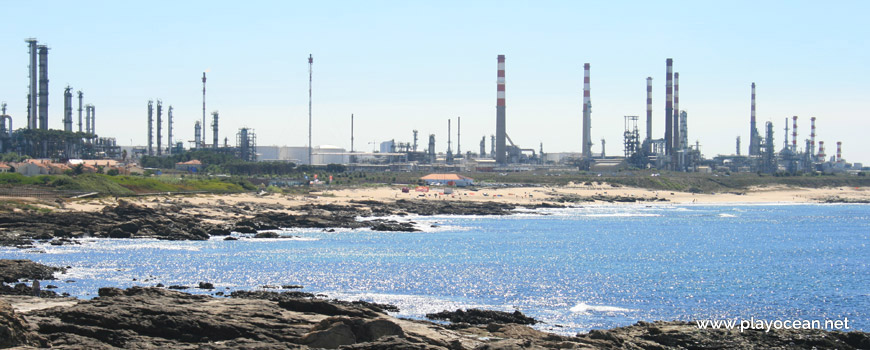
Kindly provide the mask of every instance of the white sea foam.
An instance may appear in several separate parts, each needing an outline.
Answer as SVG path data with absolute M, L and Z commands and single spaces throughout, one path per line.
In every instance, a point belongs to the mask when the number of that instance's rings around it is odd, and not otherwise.
M 450 310 L 474 308 L 480 308 L 507 311 L 511 309 L 510 307 L 488 305 L 455 301 L 428 296 L 397 294 L 375 293 L 329 292 L 324 292 L 331 298 L 350 301 L 361 300 L 378 303 L 397 305 L 400 311 L 394 315 L 401 317 L 413 317 L 422 318 L 425 314 L 440 312 L 446 310 Z
M 583 314 L 600 313 L 622 313 L 635 311 L 636 310 L 613 306 L 599 305 L 591 305 L 584 303 L 580 303 L 569 309 L 571 312 Z
M 729 218 L 737 217 L 735 215 L 731 214 L 724 213 L 720 213 L 719 215 L 718 213 L 718 217 Z
M 661 214 L 649 213 L 633 213 L 627 212 L 629 213 L 605 213 L 587 214 L 581 216 L 592 217 L 657 217 L 662 216 Z

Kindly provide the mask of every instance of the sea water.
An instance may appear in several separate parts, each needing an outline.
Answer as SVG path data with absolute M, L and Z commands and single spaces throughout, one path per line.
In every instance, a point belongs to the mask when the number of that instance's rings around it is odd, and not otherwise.
M 217 237 L 207 241 L 164 241 L 148 239 L 84 239 L 80 245 L 53 246 L 41 243 L 30 249 L 0 248 L 2 258 L 24 258 L 50 265 L 72 267 L 56 281 L 42 283 L 57 285 L 56 291 L 83 298 L 95 297 L 99 286 L 197 285 L 199 281 L 214 283 L 216 290 L 187 289 L 193 293 L 261 289 L 265 286 L 304 285 L 306 291 L 349 300 L 359 299 L 398 305 L 400 317 L 423 318 L 426 313 L 472 307 L 507 311 L 518 310 L 543 322 L 535 327 L 564 334 L 633 324 L 638 321 L 719 319 L 824 320 L 849 319 L 851 330 L 870 330 L 870 205 L 776 205 L 620 205 L 519 211 L 509 216 L 443 216 L 395 218 L 414 221 L 424 231 L 416 233 L 305 229 L 280 231 L 291 239 L 257 239 L 241 237 L 233 242 Z

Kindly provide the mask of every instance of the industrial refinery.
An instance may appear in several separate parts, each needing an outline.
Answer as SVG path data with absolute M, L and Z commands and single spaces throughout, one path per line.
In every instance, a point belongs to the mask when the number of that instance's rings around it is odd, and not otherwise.
M 830 134 L 828 145 L 836 144 L 836 155 L 828 157 L 823 139 L 817 140 L 816 117 L 779 116 L 785 120 L 778 129 L 771 121 L 759 126 L 756 115 L 756 83 L 750 82 L 747 153 L 742 152 L 739 130 L 734 130 L 736 141 L 735 154 L 704 157 L 700 150 L 700 139 L 690 143 L 688 112 L 680 109 L 679 73 L 672 58 L 665 59 L 664 91 L 664 122 L 657 136 L 653 118 L 654 112 L 653 97 L 655 88 L 653 75 L 637 78 L 639 91 L 645 87 L 646 116 L 630 115 L 593 117 L 591 90 L 591 63 L 584 63 L 576 139 L 577 152 L 544 152 L 545 139 L 535 145 L 520 145 L 511 140 L 511 125 L 508 121 L 506 86 L 506 55 L 496 55 L 495 121 L 490 132 L 471 136 L 480 142 L 476 147 L 462 148 L 462 120 L 492 120 L 492 115 L 443 116 L 443 134 L 419 135 L 417 128 L 382 143 L 370 142 L 371 151 L 355 148 L 354 115 L 348 112 L 350 150 L 330 145 L 312 146 L 312 133 L 322 133 L 337 138 L 336 133 L 313 128 L 316 117 L 312 112 L 313 98 L 313 55 L 308 55 L 308 140 L 286 140 L 303 146 L 258 146 L 255 130 L 245 126 L 232 133 L 220 127 L 221 115 L 218 109 L 224 101 L 211 101 L 212 111 L 207 110 L 206 72 L 202 73 L 202 118 L 191 125 L 178 124 L 174 119 L 172 104 L 157 97 L 142 101 L 142 106 L 128 106 L 144 119 L 131 124 L 144 126 L 147 144 L 122 148 L 112 135 L 98 134 L 96 130 L 96 101 L 86 100 L 86 87 L 64 87 L 62 112 L 56 115 L 63 125 L 62 131 L 49 129 L 49 46 L 27 38 L 29 83 L 25 99 L 27 114 L 22 116 L 8 115 L 3 102 L 0 129 L 0 153 L 13 152 L 33 158 L 60 161 L 75 159 L 107 159 L 133 162 L 142 157 L 166 157 L 194 150 L 215 152 L 235 157 L 242 161 L 280 161 L 311 165 L 345 164 L 354 170 L 500 172 L 539 170 L 607 172 L 629 169 L 653 169 L 680 172 L 745 172 L 768 173 L 858 172 L 863 164 L 846 162 L 842 155 L 843 143 Z M 592 126 L 620 122 L 624 125 L 622 150 L 606 154 L 605 138 L 619 136 L 598 134 Z M 799 120 L 810 120 L 808 137 L 798 133 Z M 784 130 L 781 142 L 775 141 L 775 130 Z M 74 109 L 77 113 L 78 127 L 74 129 Z M 704 124 L 700 116 L 691 122 Z M 2 96 L 5 100 L 14 101 L 19 99 Z M 239 116 L 223 115 L 224 120 Z M 818 116 L 818 121 L 824 124 L 824 116 Z M 192 80 L 199 75 L 191 73 Z

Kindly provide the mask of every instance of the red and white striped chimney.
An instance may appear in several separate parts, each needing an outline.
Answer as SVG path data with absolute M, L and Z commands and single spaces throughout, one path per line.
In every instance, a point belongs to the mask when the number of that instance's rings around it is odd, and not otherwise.
M 826 155 L 824 149 L 824 141 L 819 141 L 819 151 L 817 156 L 819 162 L 825 162 L 826 160 Z
M 646 132 L 646 140 L 652 140 L 652 77 L 647 77 L 647 101 Z
M 837 163 L 842 162 L 842 142 L 838 141 L 837 144 L 837 148 L 836 159 Z
M 507 162 L 506 155 L 506 131 L 505 80 L 505 55 L 497 55 L 497 90 L 496 133 L 495 158 L 498 164 L 504 164 Z
M 792 139 L 792 141 L 793 151 L 797 152 L 797 123 L 798 117 L 793 115 Z
M 497 78 L 497 106 L 505 106 L 505 55 L 498 55 Z

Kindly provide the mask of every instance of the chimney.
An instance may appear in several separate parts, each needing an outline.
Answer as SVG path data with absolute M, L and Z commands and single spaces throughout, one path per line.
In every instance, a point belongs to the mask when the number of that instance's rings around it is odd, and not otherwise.
M 651 141 L 652 139 L 652 112 L 653 114 L 652 107 L 652 82 L 653 78 L 648 76 L 647 81 L 647 98 L 646 103 L 647 103 L 646 126 L 646 140 Z
M 824 148 L 824 141 L 819 141 L 819 152 L 817 156 L 819 162 L 825 162 L 826 160 L 826 156 Z
M 147 152 L 149 156 L 154 156 L 153 149 L 153 101 L 149 100 L 148 103 L 148 127 L 147 148 Z
M 835 144 L 837 144 L 837 148 L 836 159 L 837 163 L 843 162 L 842 161 L 842 142 L 839 141 Z
M 585 62 L 584 67 L 583 101 L 582 140 L 583 143 L 582 148 L 582 156 L 587 159 L 592 158 L 591 145 L 592 147 L 591 134 L 591 109 L 590 64 Z
M 506 120 L 505 111 L 506 107 L 505 102 L 505 55 L 497 55 L 497 91 L 496 136 L 496 146 L 495 159 L 498 164 L 506 164 Z
M 665 130 L 665 149 L 666 155 L 672 154 L 673 142 L 673 98 L 673 59 L 669 57 L 666 61 L 666 94 L 665 119 L 666 123 Z
M 157 114 L 156 137 L 157 135 L 156 144 L 156 152 L 157 156 L 162 156 L 162 102 L 159 98 L 157 101 L 157 109 L 156 107 Z
M 674 154 L 676 155 L 677 151 L 681 149 L 680 125 L 680 121 L 679 114 L 680 116 L 679 105 L 679 73 L 674 73 L 674 80 L 673 103 L 673 129 L 672 133 Z
M 760 137 L 757 130 L 756 121 L 756 99 L 755 84 L 754 81 L 751 85 L 751 110 L 750 129 L 749 152 L 750 156 L 759 154 L 759 141 Z
M 797 123 L 798 117 L 793 115 L 792 139 L 792 150 L 797 153 Z
M 815 138 L 816 134 L 815 132 L 816 128 L 815 127 L 815 123 L 816 117 L 811 117 L 811 125 L 810 144 L 810 148 L 808 151 L 811 155 L 815 153 Z

